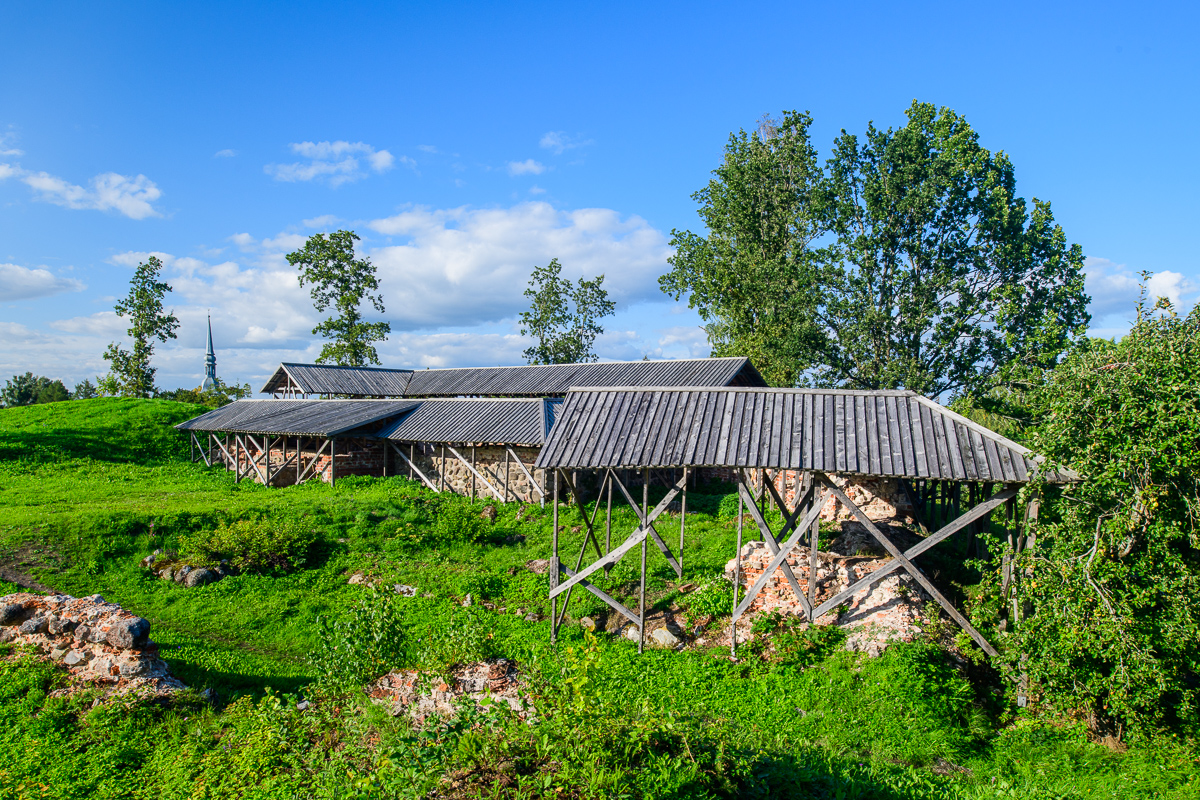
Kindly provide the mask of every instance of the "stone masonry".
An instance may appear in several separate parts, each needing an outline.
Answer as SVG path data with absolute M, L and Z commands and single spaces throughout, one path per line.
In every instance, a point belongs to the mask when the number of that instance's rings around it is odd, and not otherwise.
M 170 675 L 166 663 L 158 656 L 158 647 L 149 638 L 150 623 L 97 595 L 81 598 L 59 594 L 46 596 L 19 592 L 0 598 L 0 641 L 31 646 L 68 670 L 72 679 L 71 685 L 53 694 L 67 694 L 91 687 L 100 688 L 106 694 L 164 696 L 183 690 L 186 686 Z

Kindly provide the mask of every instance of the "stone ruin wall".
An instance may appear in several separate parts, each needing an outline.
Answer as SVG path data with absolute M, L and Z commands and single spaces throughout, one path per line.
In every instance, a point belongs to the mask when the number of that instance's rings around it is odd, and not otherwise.
M 415 448 L 414 463 L 421 472 L 440 489 L 443 473 L 446 487 L 458 494 L 483 499 L 495 497 L 448 448 L 443 452 L 440 445 L 434 444 Z M 474 467 L 503 495 L 506 475 L 506 451 L 503 446 L 475 446 Z M 512 457 L 508 455 L 507 474 L 509 502 L 516 500 L 528 503 L 540 503 L 541 496 Z M 544 470 L 533 470 L 533 465 L 541 448 L 528 446 L 511 446 L 512 450 L 520 459 L 539 486 L 545 488 L 547 477 Z M 393 455 L 395 474 L 408 476 L 408 465 Z M 467 462 L 472 461 L 471 445 L 454 446 Z M 403 445 L 399 445 L 408 456 L 411 451 Z
M 856 475 L 831 475 L 832 481 L 873 521 L 913 524 L 913 508 L 907 494 L 901 487 L 899 479 Z M 782 499 L 793 507 L 802 484 L 803 472 L 791 470 L 773 471 L 773 482 Z M 841 522 L 855 519 L 850 510 L 835 497 L 827 497 L 820 515 L 821 520 L 828 522 Z M 701 480 L 737 481 L 735 471 L 730 468 L 702 468 L 697 471 Z M 752 487 L 758 492 L 762 471 L 748 469 L 746 473 Z

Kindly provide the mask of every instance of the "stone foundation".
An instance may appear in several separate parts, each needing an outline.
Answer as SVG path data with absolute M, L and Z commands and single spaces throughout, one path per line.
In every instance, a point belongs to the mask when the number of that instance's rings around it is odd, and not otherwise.
M 166 663 L 158 656 L 158 648 L 149 638 L 150 623 L 95 595 L 81 599 L 63 595 L 41 595 L 19 593 L 0 598 L 0 641 L 32 646 L 69 671 L 72 677 L 72 685 L 51 694 L 67 694 L 94 687 L 102 689 L 106 694 L 125 695 L 130 693 L 155 696 L 168 695 L 186 689 L 185 685 L 170 675 Z
M 902 488 L 898 479 L 850 475 L 844 476 L 830 475 L 835 484 L 873 521 L 897 520 L 911 525 L 913 521 L 913 509 L 907 494 Z M 801 486 L 803 473 L 798 470 L 772 471 L 774 485 L 784 502 L 793 507 Z M 836 498 L 828 497 L 820 515 L 822 520 L 831 522 L 855 519 L 849 509 Z M 735 470 L 728 468 L 704 468 L 697 471 L 701 480 L 736 482 Z M 761 470 L 747 470 L 747 478 L 757 492 L 761 478 Z

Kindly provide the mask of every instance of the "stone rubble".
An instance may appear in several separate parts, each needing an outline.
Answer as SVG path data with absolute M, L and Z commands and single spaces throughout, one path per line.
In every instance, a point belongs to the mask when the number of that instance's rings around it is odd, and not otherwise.
M 158 654 L 158 646 L 149 639 L 150 623 L 97 595 L 81 598 L 60 594 L 42 596 L 30 593 L 17 593 L 0 598 L 0 641 L 31 646 L 68 670 L 71 675 L 71 686 L 54 691 L 52 695 L 64 695 L 95 687 L 107 694 L 122 696 L 132 693 L 151 696 L 166 696 L 188 688 L 169 674 L 168 667 Z
M 893 642 L 910 642 L 917 638 L 928 624 L 925 608 L 930 599 L 913 578 L 902 570 L 896 570 L 876 583 L 855 593 L 842 605 L 818 619 L 817 624 L 826 625 L 835 624 L 847 631 L 846 648 L 877 656 Z M 859 579 L 888 563 L 890 558 L 845 556 L 834 552 L 818 551 L 815 594 L 817 605 L 834 596 Z M 751 604 L 743 619 L 748 621 L 761 614 L 777 611 L 785 615 L 801 615 L 801 606 L 780 566 Z M 742 546 L 741 592 L 745 592 L 755 584 L 773 557 L 763 541 L 755 541 Z M 808 593 L 809 569 L 809 550 L 798 548 L 786 559 L 803 593 Z M 735 574 L 735 560 L 731 559 L 725 566 L 726 577 L 732 582 Z
M 376 702 L 391 706 L 391 713 L 395 716 L 407 715 L 419 725 L 432 716 L 444 718 L 453 715 L 455 702 L 465 697 L 477 702 L 486 698 L 506 704 L 523 719 L 527 719 L 532 710 L 520 695 L 522 683 L 514 662 L 502 657 L 460 666 L 447 678 L 425 676 L 415 670 L 394 670 L 366 687 L 367 695 Z
M 191 588 L 215 582 L 233 573 L 233 570 L 227 561 L 223 561 L 213 569 L 196 567 L 192 565 L 178 561 L 178 555 L 170 551 L 156 550 L 141 560 L 141 567 L 154 573 L 161 579 L 173 582 Z

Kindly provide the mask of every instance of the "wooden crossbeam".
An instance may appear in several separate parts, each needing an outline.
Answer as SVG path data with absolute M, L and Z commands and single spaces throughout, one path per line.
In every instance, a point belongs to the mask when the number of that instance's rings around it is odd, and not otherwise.
M 616 476 L 612 469 L 608 471 L 616 485 L 622 492 L 637 515 L 642 528 L 646 529 L 666 558 L 678 577 L 682 577 L 682 569 L 666 544 L 658 533 L 653 524 L 655 519 L 664 511 L 683 488 L 683 481 L 677 481 L 664 497 L 649 514 L 643 515 L 642 510 L 621 481 Z
M 308 473 L 314 469 L 321 456 L 329 445 L 331 440 L 327 439 L 323 445 L 316 451 L 308 466 L 304 468 L 297 480 L 297 485 L 308 478 Z
M 438 488 L 434 484 L 415 464 L 408 456 L 404 454 L 400 448 L 393 442 L 389 442 L 389 444 L 414 473 L 433 491 L 438 492 Z
M 738 619 L 751 604 L 787 557 L 799 542 L 809 527 L 819 516 L 821 509 L 820 505 L 813 503 L 811 508 L 793 534 L 780 548 L 778 552 L 768 564 L 762 574 L 747 592 L 741 603 L 734 611 L 734 620 Z M 812 608 L 808 598 L 804 593 L 797 593 L 797 597 L 810 622 L 814 621 Z
M 744 472 L 739 469 L 739 491 L 743 496 L 746 505 L 752 518 L 758 527 L 768 549 L 773 556 L 778 554 L 779 546 L 768 524 L 757 506 L 755 498 L 746 483 Z M 785 562 L 781 565 L 785 575 L 796 597 L 801 597 L 803 593 L 795 576 L 789 565 Z M 791 530 L 786 525 L 784 531 Z
M 527 478 L 530 484 L 538 493 L 540 497 L 545 498 L 545 491 L 539 486 L 531 473 L 522 461 L 510 447 L 506 446 L 506 452 L 510 454 L 517 464 L 520 469 Z
M 1017 495 L 1019 490 L 1010 487 L 940 529 L 906 551 L 903 555 L 910 561 L 958 531 L 988 514 L 1008 499 Z M 859 591 L 877 582 L 901 567 L 901 563 L 894 559 L 883 566 L 862 578 L 818 607 L 814 613 L 819 617 L 846 601 Z
M 647 538 L 648 532 L 645 528 L 639 527 L 619 546 L 566 581 L 551 589 L 549 596 L 552 599 L 566 591 L 572 586 L 606 565 L 616 563 L 630 550 Z
M 638 615 L 633 612 L 599 588 L 585 579 L 579 579 L 578 584 L 604 602 L 611 608 L 621 614 L 635 624 L 640 624 Z M 578 573 L 560 564 L 560 571 L 571 578 L 575 578 Z M 565 605 L 563 614 L 565 615 Z M 560 615 L 560 623 L 562 618 Z
M 225 457 L 225 463 L 227 468 L 234 459 L 233 459 L 223 442 L 213 434 L 212 437 L 212 441 L 214 441 Z
M 815 473 L 828 489 L 837 497 L 892 556 L 943 608 L 976 642 L 990 657 L 997 657 L 998 653 L 970 623 L 933 585 L 925 576 L 878 528 L 872 520 L 838 488 L 830 478 L 823 473 Z
M 488 490 L 498 499 L 503 503 L 503 494 L 497 489 L 469 462 L 452 446 L 448 444 L 444 446 L 459 459 L 458 460 L 479 480 L 482 481 Z
M 579 570 L 586 552 L 589 539 L 595 547 L 598 557 L 604 557 L 594 534 L 594 525 L 595 513 L 589 521 L 575 484 L 569 480 L 569 476 L 563 471 L 559 470 L 571 489 L 574 499 L 587 527 L 587 532 L 576 562 L 575 571 Z M 573 587 L 568 591 L 560 613 L 556 622 L 556 626 L 561 624 L 562 619 L 566 617 L 566 611 L 571 599 Z M 606 474 L 605 483 L 609 479 Z M 560 562 L 560 569 L 566 568 L 561 566 Z M 597 503 L 597 512 L 599 504 Z

